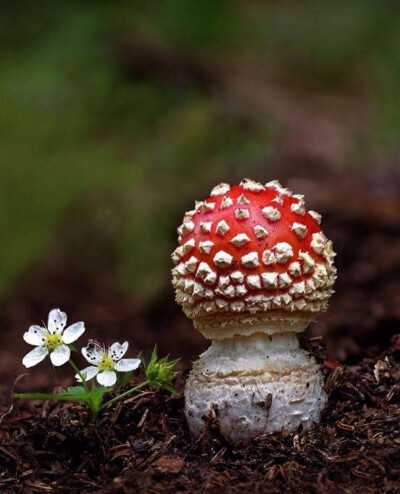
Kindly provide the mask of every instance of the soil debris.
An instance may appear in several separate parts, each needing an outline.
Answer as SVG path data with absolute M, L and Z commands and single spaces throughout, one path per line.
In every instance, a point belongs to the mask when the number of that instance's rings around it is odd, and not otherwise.
M 400 353 L 394 337 L 392 346 L 377 359 L 364 359 L 358 366 L 333 368 L 321 364 L 330 390 L 330 399 L 319 426 L 308 432 L 270 434 L 257 438 L 247 448 L 232 448 L 219 437 L 217 424 L 210 424 L 210 433 L 199 441 L 194 441 L 187 428 L 183 412 L 183 396 L 173 397 L 162 391 L 147 391 L 110 409 L 96 424 L 91 423 L 89 414 L 81 406 L 60 403 L 18 402 L 11 413 L 4 418 L 0 433 L 0 487 L 3 492 L 62 492 L 76 493 L 103 492 L 109 494 L 131 492 L 220 492 L 239 493 L 248 492 L 375 493 L 398 493 L 400 485 Z M 384 362 L 384 377 L 377 381 L 375 374 L 378 362 Z M 177 383 L 178 390 L 183 390 L 185 377 L 181 376 Z

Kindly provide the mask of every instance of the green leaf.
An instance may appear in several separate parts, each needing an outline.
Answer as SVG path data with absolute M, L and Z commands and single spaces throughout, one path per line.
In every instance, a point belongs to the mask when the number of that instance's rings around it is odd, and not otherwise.
M 125 386 L 129 381 L 133 374 L 133 372 L 131 371 L 120 376 L 118 382 L 118 386 L 121 387 Z
M 100 386 L 96 388 L 98 393 L 103 394 L 110 392 L 114 389 L 114 386 L 108 387 Z
M 73 387 L 69 387 L 60 394 L 64 396 L 73 395 L 81 395 L 86 393 L 84 387 L 82 386 L 71 386 Z
M 90 407 L 92 411 L 98 411 L 101 405 L 104 393 L 100 392 L 92 392 L 94 393 L 90 393 L 90 397 L 88 401 Z

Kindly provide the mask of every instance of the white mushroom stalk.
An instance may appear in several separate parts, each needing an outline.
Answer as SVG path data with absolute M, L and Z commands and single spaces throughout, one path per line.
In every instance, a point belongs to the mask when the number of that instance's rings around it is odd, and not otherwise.
M 178 230 L 180 244 L 171 257 L 174 261 L 173 280 L 177 300 L 202 334 L 213 341 L 211 346 L 194 365 L 185 389 L 186 417 L 193 435 L 197 437 L 203 432 L 208 419 L 212 417 L 217 420 L 222 434 L 233 444 L 249 442 L 253 438 L 267 432 L 305 430 L 318 421 L 327 399 L 319 366 L 309 354 L 300 348 L 296 333 L 304 331 L 317 313 L 326 309 L 336 275 L 331 242 L 327 240 L 320 228 L 321 217 L 318 213 L 306 210 L 303 195 L 294 195 L 275 181 L 264 185 L 245 179 L 239 186 L 220 185 L 214 188 L 209 199 L 196 205 L 196 209 L 186 214 L 182 225 Z
M 194 365 L 186 386 L 186 415 L 192 433 L 197 438 L 203 431 L 205 422 L 210 415 L 216 417 L 223 436 L 232 443 L 246 443 L 258 435 L 281 430 L 296 431 L 301 425 L 304 430 L 309 429 L 312 424 L 319 421 L 320 414 L 327 400 L 323 387 L 323 379 L 316 361 L 299 347 L 298 339 L 294 332 L 263 333 L 259 332 L 252 335 L 213 340 L 209 348 Z

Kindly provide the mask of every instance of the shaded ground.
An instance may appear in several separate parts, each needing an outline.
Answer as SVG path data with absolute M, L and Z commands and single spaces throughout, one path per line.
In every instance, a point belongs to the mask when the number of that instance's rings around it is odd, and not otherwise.
M 0 484 L 4 492 L 98 492 L 111 493 L 138 492 L 291 492 L 327 492 L 331 493 L 368 492 L 399 493 L 400 469 L 400 408 L 400 335 L 385 356 L 381 356 L 378 383 L 373 372 L 375 360 L 366 360 L 352 369 L 338 368 L 334 371 L 324 368 L 331 400 L 319 427 L 307 434 L 277 434 L 259 438 L 246 449 L 231 449 L 219 435 L 217 421 L 209 423 L 207 434 L 194 443 L 187 429 L 182 411 L 183 399 L 169 397 L 162 392 L 147 391 L 130 398 L 105 415 L 96 425 L 91 424 L 88 414 L 78 406 L 43 404 L 18 405 L 18 410 L 3 418 L 0 452 L 2 462 Z M 177 386 L 182 390 L 184 382 L 182 377 Z
M 346 182 L 332 176 L 321 190 L 312 179 L 287 184 L 313 198 L 308 205 L 324 213 L 324 229 L 336 246 L 339 277 L 330 309 L 310 328 L 309 336 L 323 335 L 323 340 L 310 340 L 322 364 L 330 394 L 330 402 L 320 425 L 308 434 L 274 435 L 258 439 L 249 448 L 233 450 L 219 438 L 217 422 L 209 424 L 209 432 L 201 441 L 192 442 L 182 412 L 183 399 L 152 391 L 131 398 L 108 413 L 94 427 L 85 411 L 77 406 L 42 403 L 17 403 L 9 414 L 10 394 L 15 378 L 22 372 L 21 359 L 28 348 L 20 337 L 28 325 L 40 321 L 53 306 L 62 306 L 72 322 L 84 318 L 88 336 L 111 342 L 125 337 L 131 342 L 130 357 L 144 349 L 147 355 L 156 341 L 160 353 L 182 358 L 177 389 L 182 390 L 190 363 L 208 344 L 191 327 L 174 302 L 167 272 L 164 291 L 149 307 L 138 307 L 119 292 L 114 277 L 106 273 L 77 272 L 51 256 L 23 279 L 2 309 L 0 344 L 0 380 L 2 420 L 0 438 L 0 489 L 4 492 L 174 492 L 325 492 L 331 493 L 400 492 L 400 339 L 392 337 L 400 330 L 400 224 L 399 189 L 386 181 Z M 47 362 L 35 368 L 17 384 L 19 390 L 51 390 L 53 386 L 71 384 L 62 368 L 55 373 Z M 380 371 L 377 382 L 374 370 L 378 358 Z M 348 367 L 337 367 L 337 359 Z

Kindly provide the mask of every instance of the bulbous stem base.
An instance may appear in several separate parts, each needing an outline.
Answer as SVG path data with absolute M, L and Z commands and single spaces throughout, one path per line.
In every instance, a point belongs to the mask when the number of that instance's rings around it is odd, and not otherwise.
M 220 340 L 214 340 L 209 348 L 194 365 L 186 385 L 185 394 L 185 411 L 190 430 L 195 437 L 199 437 L 203 431 L 208 417 L 215 413 L 222 435 L 232 444 L 246 443 L 256 436 L 281 430 L 296 431 L 301 425 L 304 430 L 309 429 L 313 423 L 319 422 L 321 412 L 328 400 L 323 387 L 323 379 L 318 365 L 312 357 L 300 347 L 295 333 L 277 333 L 270 335 L 262 333 L 257 333 L 246 337 L 236 337 Z

